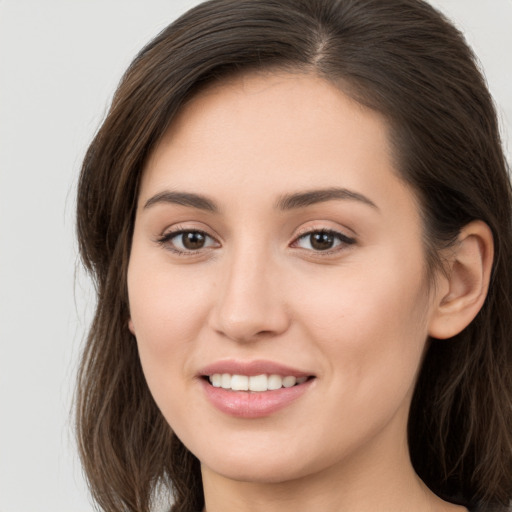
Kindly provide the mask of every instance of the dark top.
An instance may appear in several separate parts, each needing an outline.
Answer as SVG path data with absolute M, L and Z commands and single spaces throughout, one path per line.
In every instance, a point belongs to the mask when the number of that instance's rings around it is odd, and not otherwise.
M 502 506 L 498 508 L 493 506 L 481 504 L 472 507 L 468 507 L 469 512 L 502 512 L 505 510 Z M 512 505 L 511 503 L 511 507 L 506 509 L 512 512 Z

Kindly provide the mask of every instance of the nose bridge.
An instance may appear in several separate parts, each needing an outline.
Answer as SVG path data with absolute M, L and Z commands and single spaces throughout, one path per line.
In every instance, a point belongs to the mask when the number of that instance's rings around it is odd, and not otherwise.
M 219 280 L 219 293 L 214 310 L 213 319 L 215 330 L 236 341 L 248 341 L 278 334 L 284 331 L 288 325 L 288 317 L 286 313 L 284 292 L 279 286 L 278 270 L 276 262 L 271 250 L 254 240 L 240 241 L 229 250 Z

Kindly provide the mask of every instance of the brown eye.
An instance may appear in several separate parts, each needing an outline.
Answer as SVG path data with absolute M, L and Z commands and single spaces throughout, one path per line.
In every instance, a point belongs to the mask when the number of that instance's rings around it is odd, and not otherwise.
M 181 238 L 183 247 L 189 250 L 195 250 L 203 248 L 205 244 L 206 238 L 204 234 L 200 232 L 195 231 L 186 232 L 181 234 Z
M 356 243 L 356 240 L 336 231 L 330 230 L 315 230 L 317 231 L 312 231 L 301 236 L 295 241 L 293 245 L 316 252 L 328 251 L 332 249 L 342 248 L 349 245 Z
M 184 255 L 212 247 L 218 246 L 218 242 L 205 232 L 198 230 L 178 230 L 180 231 L 170 232 L 161 237 L 158 241 L 162 246 L 175 253 Z
M 335 240 L 334 234 L 322 232 L 318 232 L 310 235 L 310 243 L 312 248 L 320 251 L 327 250 L 333 247 Z

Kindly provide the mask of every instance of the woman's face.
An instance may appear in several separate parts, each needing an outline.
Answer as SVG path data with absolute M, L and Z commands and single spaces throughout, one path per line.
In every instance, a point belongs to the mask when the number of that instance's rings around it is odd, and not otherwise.
M 128 274 L 131 331 L 135 334 L 147 383 L 161 411 L 177 435 L 209 471 L 239 480 L 278 482 L 333 469 L 407 456 L 406 427 L 409 404 L 434 309 L 432 295 L 428 293 L 420 216 L 412 191 L 396 176 L 384 118 L 354 102 L 329 83 L 311 75 L 252 74 L 213 86 L 190 100 L 149 159 L 142 178 Z

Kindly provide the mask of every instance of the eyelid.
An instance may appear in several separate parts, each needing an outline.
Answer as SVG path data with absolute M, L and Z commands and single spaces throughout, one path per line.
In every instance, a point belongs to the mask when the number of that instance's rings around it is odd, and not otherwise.
M 344 226 L 342 227 L 338 225 L 332 227 L 332 222 L 325 220 L 320 220 L 316 221 L 309 222 L 305 225 L 301 226 L 297 231 L 295 238 L 298 238 L 307 234 L 314 232 L 319 232 L 323 231 L 338 234 L 345 238 L 356 241 L 357 233 L 352 229 Z

